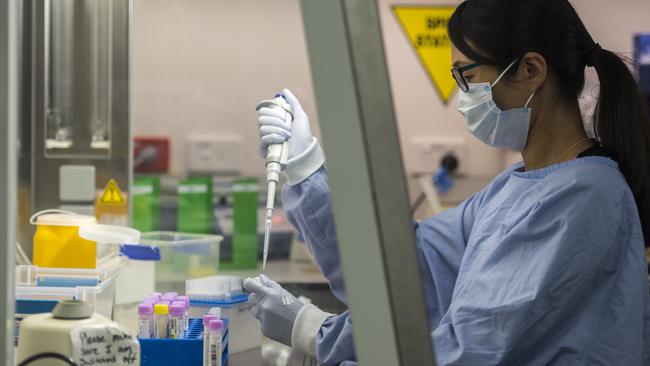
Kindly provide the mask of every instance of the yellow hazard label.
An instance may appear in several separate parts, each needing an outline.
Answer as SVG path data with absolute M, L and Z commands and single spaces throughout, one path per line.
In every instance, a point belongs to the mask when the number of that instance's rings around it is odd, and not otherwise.
M 444 104 L 448 103 L 457 86 L 451 75 L 452 59 L 452 48 L 447 29 L 447 23 L 455 10 L 454 6 L 428 6 L 424 7 L 410 6 L 394 6 L 393 11 L 401 26 L 413 47 L 423 66 Z
M 118 205 L 125 204 L 126 201 L 124 196 L 117 183 L 113 178 L 107 184 L 100 198 L 100 203 L 105 204 L 113 204 Z

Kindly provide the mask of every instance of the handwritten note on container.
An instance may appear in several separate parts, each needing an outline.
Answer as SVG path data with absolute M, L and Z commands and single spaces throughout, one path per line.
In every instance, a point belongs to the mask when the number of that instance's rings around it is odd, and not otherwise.
M 70 334 L 72 342 L 74 359 L 79 366 L 103 365 L 120 366 L 140 366 L 140 346 L 134 334 L 130 331 L 115 324 L 111 325 L 96 325 L 80 326 L 73 329 Z

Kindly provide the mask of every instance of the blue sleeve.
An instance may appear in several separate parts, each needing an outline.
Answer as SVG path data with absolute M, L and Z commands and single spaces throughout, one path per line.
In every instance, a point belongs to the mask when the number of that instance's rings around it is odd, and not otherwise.
M 298 231 L 300 236 L 304 239 L 319 268 L 328 281 L 333 294 L 342 302 L 348 305 L 340 260 L 340 254 L 337 241 L 332 205 L 326 170 L 324 166 L 315 173 L 297 185 L 284 185 L 282 193 L 283 207 L 289 220 Z
M 471 230 L 475 212 L 484 193 L 480 192 L 459 206 L 416 225 L 416 236 L 420 253 L 420 264 L 422 269 L 424 290 L 426 295 L 431 329 L 437 324 L 449 305 L 455 281 L 462 259 L 468 234 Z M 297 229 L 306 242 L 318 265 L 330 284 L 331 289 L 340 300 L 347 304 L 347 299 L 341 270 L 340 259 L 326 170 L 323 167 L 308 179 L 294 186 L 285 185 L 283 192 L 283 205 L 290 221 Z M 357 364 L 352 337 L 352 325 L 349 312 L 331 317 L 325 321 L 317 338 L 317 360 L 324 366 L 341 364 L 345 361 L 352 365 Z M 427 255 L 421 254 L 423 249 Z
M 323 274 L 329 282 L 331 290 L 338 299 L 347 305 L 347 300 L 340 261 L 340 254 L 338 246 L 326 169 L 324 166 L 306 180 L 294 186 L 285 185 L 283 189 L 283 206 L 289 220 L 303 238 L 316 261 Z M 348 310 L 342 314 L 333 316 L 325 320 L 316 339 L 316 358 L 319 364 L 325 366 L 335 365 L 352 366 L 357 365 L 352 332 L 352 323 Z
M 416 226 L 416 235 L 422 284 L 428 315 L 430 329 L 435 329 L 448 309 L 452 299 L 452 295 L 465 251 L 468 236 L 474 222 L 475 215 L 484 192 L 479 192 L 468 199 L 457 207 L 449 210 L 423 221 Z
M 579 331 L 584 324 L 578 323 L 578 317 L 586 314 L 582 307 L 602 294 L 601 284 L 616 274 L 625 245 L 621 245 L 622 220 L 630 215 L 629 199 L 624 199 L 620 189 L 603 189 L 585 180 L 582 182 L 558 182 L 544 186 L 522 206 L 531 207 L 514 217 L 502 217 L 493 236 L 479 238 L 479 242 L 471 240 L 459 274 L 451 303 L 439 326 L 432 332 L 438 365 L 531 364 L 530 355 L 557 351 L 563 347 L 558 343 L 570 331 L 587 336 L 592 330 Z M 552 364 L 574 364 L 567 358 L 562 361 L 550 360 Z M 574 357 L 570 349 L 565 349 L 567 357 Z M 592 323 L 599 316 L 593 313 Z M 602 315 L 613 309 L 603 309 Z
M 327 319 L 323 324 L 317 337 L 316 350 L 316 358 L 319 364 L 323 366 L 348 365 L 351 366 L 357 364 L 352 332 L 352 321 L 348 310 L 342 314 L 333 316 Z

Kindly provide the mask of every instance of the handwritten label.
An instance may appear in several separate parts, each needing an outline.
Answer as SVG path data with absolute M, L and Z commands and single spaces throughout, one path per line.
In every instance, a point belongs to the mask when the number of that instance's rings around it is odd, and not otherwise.
M 80 326 L 73 329 L 70 334 L 74 353 L 74 359 L 79 366 L 103 365 L 126 366 L 140 366 L 140 345 L 133 333 L 115 324 L 108 325 L 98 325 Z

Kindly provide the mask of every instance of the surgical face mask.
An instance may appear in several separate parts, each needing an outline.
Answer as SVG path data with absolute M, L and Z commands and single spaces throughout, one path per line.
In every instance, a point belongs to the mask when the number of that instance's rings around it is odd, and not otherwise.
M 466 129 L 475 136 L 489 146 L 521 152 L 526 145 L 531 119 L 531 109 L 527 107 L 535 94 L 533 92 L 523 108 L 501 111 L 493 100 L 492 89 L 516 63 L 519 60 L 515 60 L 503 72 L 493 84 L 487 83 L 470 83 L 468 92 L 460 92 L 458 107 L 459 112 L 464 115 L 466 123 Z

